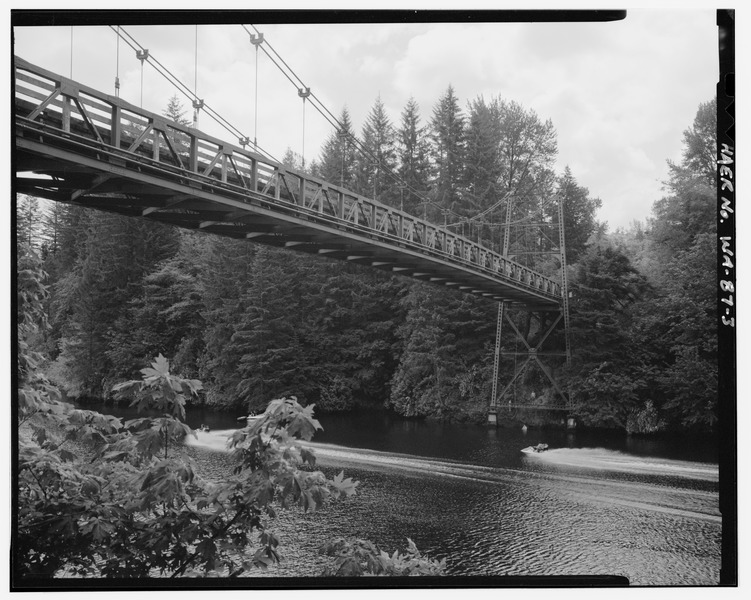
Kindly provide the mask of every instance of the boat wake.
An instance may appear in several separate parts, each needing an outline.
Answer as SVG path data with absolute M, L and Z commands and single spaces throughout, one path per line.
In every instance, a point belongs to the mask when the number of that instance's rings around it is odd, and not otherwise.
M 186 437 L 184 443 L 189 446 L 202 448 L 214 451 L 223 452 L 228 452 L 228 440 L 237 429 L 228 429 L 226 430 L 211 430 L 209 431 L 195 430 L 195 437 L 190 435 Z
M 525 454 L 525 459 L 553 467 L 570 467 L 580 470 L 606 471 L 717 482 L 719 478 L 718 466 L 713 464 L 661 458 L 645 457 L 599 448 L 583 448 L 577 449 L 559 448 Z M 461 476 L 468 472 L 472 475 L 495 471 L 499 469 L 477 465 L 466 465 L 448 460 L 439 460 L 418 456 L 310 442 L 305 445 L 315 449 L 320 459 L 330 462 L 336 461 L 381 466 L 403 470 L 420 470 Z M 237 430 L 228 430 L 196 431 L 196 437 L 188 436 L 185 441 L 186 445 L 217 451 L 227 451 L 228 438 Z M 514 469 L 500 469 L 512 473 Z
M 534 454 L 534 460 L 543 462 L 548 465 L 571 467 L 585 469 L 667 477 L 674 477 L 713 482 L 717 482 L 719 478 L 718 466 L 713 464 L 661 458 L 645 457 L 599 448 L 582 448 L 578 449 L 560 448 Z
M 637 456 L 603 449 L 555 449 L 524 456 L 524 463 L 535 463 L 535 469 L 486 466 L 433 458 L 310 442 L 303 445 L 314 450 L 319 466 L 327 467 L 362 469 L 422 478 L 447 478 L 494 485 L 531 486 L 543 494 L 551 493 L 559 497 L 589 504 L 594 503 L 664 513 L 674 516 L 720 522 L 717 492 L 688 489 L 672 484 L 659 484 L 620 480 L 607 478 L 606 472 L 615 472 L 663 476 L 713 482 L 718 480 L 718 470 L 716 465 Z M 185 441 L 187 445 L 217 452 L 228 452 L 227 441 L 236 429 L 211 431 L 197 431 L 195 438 L 191 436 Z

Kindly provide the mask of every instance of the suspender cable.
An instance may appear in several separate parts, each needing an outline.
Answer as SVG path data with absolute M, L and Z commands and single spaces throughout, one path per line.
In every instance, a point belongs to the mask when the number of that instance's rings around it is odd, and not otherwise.
M 303 104 L 302 121 L 302 167 L 304 171 L 305 165 L 305 110 L 306 100 L 310 95 L 310 88 L 298 88 L 298 94 L 302 99 Z
M 262 32 L 257 35 L 249 34 L 251 43 L 255 48 L 255 85 L 254 108 L 254 139 L 253 144 L 256 151 L 258 150 L 257 141 L 257 125 L 258 103 L 258 52 L 259 46 L 265 41 Z
M 340 130 L 338 134 L 341 140 L 341 148 L 342 152 L 341 157 L 341 172 L 340 185 L 344 188 L 344 169 L 346 153 L 346 147 L 347 139 L 345 134 Z
M 140 107 L 143 108 L 143 83 L 144 63 L 149 57 L 149 50 L 147 49 L 137 50 L 136 55 L 138 59 L 141 63 L 140 91 Z
M 204 106 L 204 101 L 198 98 L 197 89 L 197 65 L 198 43 L 198 26 L 196 23 L 195 30 L 194 59 L 194 89 L 193 93 L 194 97 L 192 103 L 194 109 L 193 118 L 193 127 L 198 129 L 198 117 L 200 109 Z
M 116 68 L 115 89 L 115 93 L 116 97 L 119 97 L 120 84 L 119 75 L 119 52 L 120 44 L 119 25 L 116 32 Z
M 195 27 L 195 31 L 194 54 L 194 92 L 197 97 L 197 57 L 198 35 L 198 26 L 196 23 Z

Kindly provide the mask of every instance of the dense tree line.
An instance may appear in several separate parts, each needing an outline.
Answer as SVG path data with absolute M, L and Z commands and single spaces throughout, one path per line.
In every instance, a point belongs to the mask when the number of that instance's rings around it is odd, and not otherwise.
M 60 204 L 42 208 L 35 199 L 21 197 L 17 217 L 17 235 L 39 251 L 47 277 L 49 330 L 33 342 L 47 356 L 46 374 L 72 397 L 103 398 L 116 382 L 136 377 L 140 368 L 160 353 L 169 357 L 175 373 L 204 382 L 199 401 L 227 410 L 262 410 L 270 399 L 292 394 L 324 411 L 387 407 L 405 416 L 482 420 L 489 402 L 497 305 L 475 297 L 348 264 Z M 563 199 L 574 355 L 570 368 L 552 365 L 571 393 L 582 424 L 645 431 L 663 427 L 711 429 L 716 419 L 716 348 L 714 292 L 714 101 L 702 105 L 685 137 L 681 164 L 670 164 L 665 190 L 647 223 L 611 233 L 595 217 L 600 204 L 566 167 L 556 176 L 557 139 L 553 125 L 512 100 L 477 97 L 462 108 L 453 88 L 449 86 L 425 121 L 415 100 L 409 100 L 395 125 L 378 97 L 358 136 L 346 107 L 340 115 L 341 128 L 331 135 L 307 171 L 352 190 L 448 226 L 551 276 L 558 274 L 556 193 Z M 513 393 L 553 395 L 546 378 L 531 370 Z M 511 315 L 531 341 L 545 329 L 547 318 L 520 313 Z M 505 240 L 503 222 L 521 223 L 536 214 L 537 228 L 518 226 Z M 165 115 L 181 120 L 180 104 L 171 101 Z M 509 380 L 514 361 L 503 360 L 503 377 Z M 284 158 L 288 166 L 302 168 L 290 151 Z M 516 342 L 505 337 L 504 350 L 515 350 Z M 548 344 L 563 347 L 559 331 Z

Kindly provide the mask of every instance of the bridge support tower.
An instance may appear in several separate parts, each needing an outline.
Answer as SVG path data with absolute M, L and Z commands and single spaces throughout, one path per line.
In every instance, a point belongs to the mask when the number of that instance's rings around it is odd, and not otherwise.
M 501 410 L 518 408 L 542 410 L 558 410 L 566 413 L 566 425 L 569 430 L 576 427 L 575 418 L 568 413 L 572 403 L 570 390 L 564 391 L 556 380 L 552 371 L 543 361 L 542 357 L 564 356 L 566 366 L 570 365 L 571 355 L 569 308 L 569 297 L 566 262 L 563 198 L 559 196 L 558 203 L 558 225 L 561 296 L 560 308 L 557 317 L 545 326 L 546 318 L 540 313 L 539 318 L 540 327 L 536 344 L 532 346 L 511 318 L 509 305 L 505 302 L 498 302 L 497 323 L 493 372 L 492 389 L 487 423 L 497 427 Z M 508 395 L 528 367 L 536 363 L 555 391 L 559 402 L 542 404 L 527 400 L 520 402 Z M 546 352 L 541 350 L 544 343 L 560 323 L 564 328 L 565 352 Z M 502 355 L 510 355 L 514 357 L 514 372 L 511 379 L 499 393 L 500 364 Z M 517 343 L 522 342 L 522 351 L 502 352 L 503 331 L 504 321 L 510 326 Z M 509 251 L 511 202 L 506 213 L 506 229 L 504 240 L 503 255 L 507 256 Z M 522 363 L 517 365 L 521 357 Z

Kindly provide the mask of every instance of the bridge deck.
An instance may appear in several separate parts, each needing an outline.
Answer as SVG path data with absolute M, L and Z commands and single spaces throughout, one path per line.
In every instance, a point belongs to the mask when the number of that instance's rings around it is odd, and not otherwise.
M 448 230 L 309 175 L 289 169 L 258 155 L 33 65 L 15 57 L 15 152 L 16 192 L 154 220 L 180 226 L 364 264 L 520 306 L 542 310 L 559 310 L 562 299 L 560 284 Z

